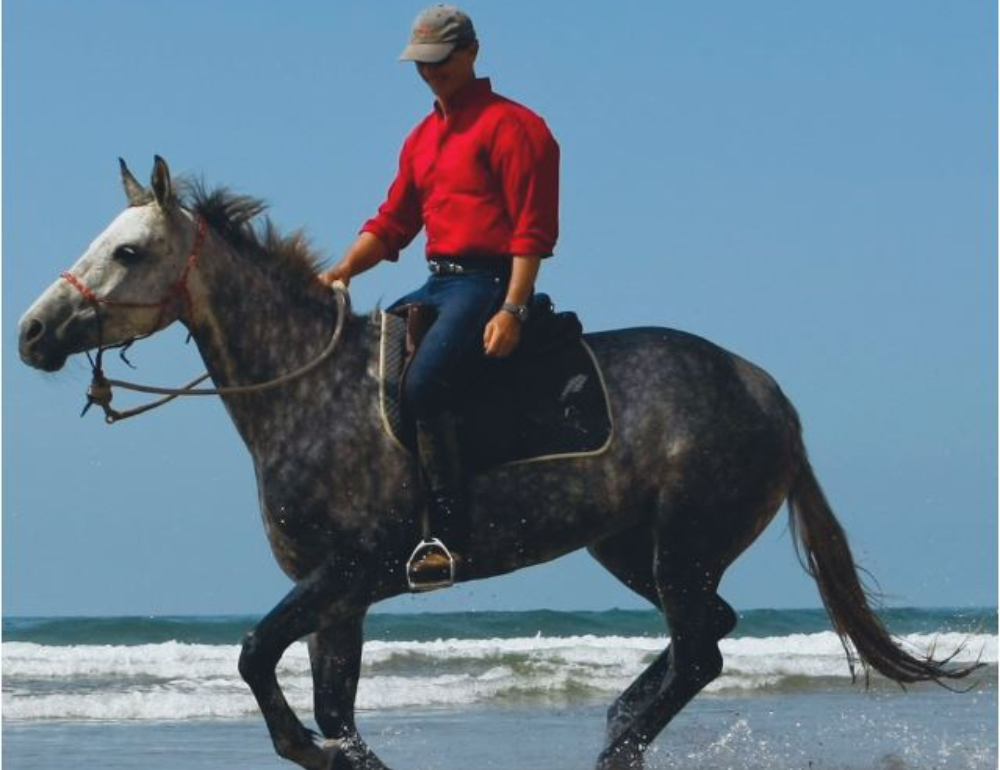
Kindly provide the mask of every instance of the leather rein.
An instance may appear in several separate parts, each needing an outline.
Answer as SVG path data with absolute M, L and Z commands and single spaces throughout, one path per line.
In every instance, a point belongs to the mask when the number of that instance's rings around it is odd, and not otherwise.
M 100 296 L 76 276 L 67 271 L 60 274 L 95 310 L 98 326 L 97 356 L 87 355 L 92 367 L 92 380 L 87 392 L 87 402 L 82 412 L 81 417 L 95 404 L 101 407 L 105 414 L 105 422 L 109 424 L 138 415 L 163 405 L 180 396 L 238 395 L 263 392 L 280 387 L 315 370 L 333 354 L 342 336 L 346 318 L 350 311 L 350 298 L 344 285 L 338 281 L 332 287 L 337 303 L 337 318 L 333 334 L 325 347 L 312 361 L 279 377 L 260 383 L 209 388 L 194 387 L 210 377 L 207 372 L 178 388 L 171 388 L 145 385 L 105 377 L 102 365 L 103 354 L 106 350 L 118 348 L 126 349 L 136 341 L 147 338 L 157 331 L 169 306 L 178 299 L 182 301 L 189 322 L 193 322 L 193 303 L 188 287 L 189 275 L 194 270 L 207 237 L 208 227 L 204 219 L 200 217 L 193 246 L 180 276 L 168 288 L 162 299 L 151 303 L 119 301 Z M 149 332 L 114 345 L 103 345 L 103 325 L 101 306 L 135 308 L 158 308 L 159 314 Z M 119 411 L 111 407 L 112 387 L 150 394 L 164 395 L 161 399 L 124 411 Z

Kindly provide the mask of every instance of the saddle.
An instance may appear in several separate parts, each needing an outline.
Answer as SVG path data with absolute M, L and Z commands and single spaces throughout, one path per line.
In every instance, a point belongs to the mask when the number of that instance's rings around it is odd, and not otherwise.
M 581 324 L 573 312 L 556 313 L 548 295 L 535 295 L 518 349 L 489 370 L 489 378 L 477 383 L 454 409 L 459 421 L 464 464 L 468 472 L 477 473 L 504 464 L 595 455 L 606 451 L 612 439 L 612 422 L 607 393 L 598 362 L 583 337 Z M 401 446 L 412 454 L 416 452 L 415 425 L 402 406 L 402 387 L 407 364 L 436 315 L 430 306 L 414 304 L 381 313 L 380 368 L 380 406 L 385 430 Z

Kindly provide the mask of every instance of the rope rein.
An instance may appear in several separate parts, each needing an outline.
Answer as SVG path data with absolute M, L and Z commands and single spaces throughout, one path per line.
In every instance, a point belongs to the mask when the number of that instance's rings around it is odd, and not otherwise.
M 332 356 L 340 341 L 350 310 L 350 299 L 346 287 L 339 281 L 332 285 L 337 304 L 337 316 L 334 331 L 327 345 L 313 360 L 283 375 L 261 383 L 203 388 L 195 387 L 210 377 L 207 372 L 178 388 L 151 386 L 105 377 L 102 366 L 103 352 L 112 347 L 103 345 L 103 324 L 100 306 L 140 308 L 159 308 L 159 314 L 150 332 L 129 341 L 126 345 L 149 336 L 158 329 L 168 306 L 176 298 L 181 298 L 189 321 L 193 321 L 193 301 L 186 285 L 207 237 L 207 225 L 204 219 L 199 219 L 197 233 L 192 248 L 180 277 L 170 285 L 163 298 L 158 302 L 147 303 L 118 301 L 100 296 L 78 278 L 68 271 L 60 275 L 93 306 L 97 315 L 99 338 L 97 356 L 91 362 L 93 377 L 87 392 L 87 401 L 81 416 L 96 404 L 105 412 L 105 422 L 109 424 L 141 414 L 163 405 L 180 396 L 221 396 L 264 392 L 281 387 L 312 372 Z M 113 387 L 144 393 L 162 395 L 166 397 L 125 411 L 118 411 L 111 407 Z
M 171 388 L 143 385 L 126 381 L 105 378 L 105 382 L 109 385 L 142 393 L 168 395 L 172 397 L 245 394 L 266 391 L 280 387 L 313 371 L 330 357 L 338 345 L 343 332 L 344 322 L 349 310 L 349 303 L 346 292 L 338 286 L 334 288 L 338 306 L 338 315 L 334 332 L 326 346 L 315 359 L 300 367 L 276 378 L 260 383 L 209 388 L 194 388 L 210 376 L 206 373 L 180 388 Z

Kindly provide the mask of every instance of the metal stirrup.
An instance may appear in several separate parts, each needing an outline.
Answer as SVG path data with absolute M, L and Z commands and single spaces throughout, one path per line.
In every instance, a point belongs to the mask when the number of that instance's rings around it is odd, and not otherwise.
M 452 553 L 440 539 L 435 537 L 426 537 L 416 545 L 406 564 L 406 572 L 408 587 L 413 592 L 424 592 L 452 586 L 455 582 L 456 572 L 456 561 Z M 434 552 L 438 552 L 444 555 L 448 561 L 448 578 L 423 582 L 414 580 L 413 571 L 414 565 L 427 555 Z

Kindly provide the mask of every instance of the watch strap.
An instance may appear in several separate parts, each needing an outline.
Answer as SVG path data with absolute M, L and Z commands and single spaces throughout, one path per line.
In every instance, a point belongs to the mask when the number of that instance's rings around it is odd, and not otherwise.
M 527 305 L 521 305 L 505 302 L 502 306 L 502 310 L 510 313 L 516 317 L 519 321 L 524 322 L 528 320 L 529 312 Z

